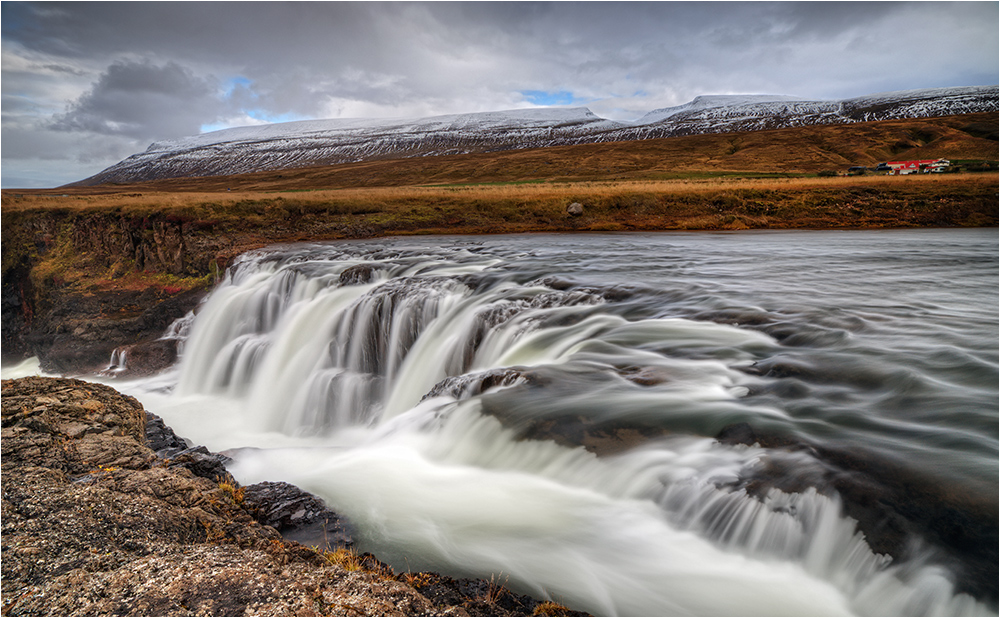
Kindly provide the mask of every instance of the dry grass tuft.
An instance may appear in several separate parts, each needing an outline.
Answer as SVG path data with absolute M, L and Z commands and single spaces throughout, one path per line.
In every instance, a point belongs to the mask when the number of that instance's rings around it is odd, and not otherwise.
M 331 552 L 327 551 L 320 554 L 331 564 L 337 565 L 351 572 L 364 570 L 364 565 L 362 560 L 353 550 L 346 548 L 340 547 Z
M 533 611 L 532 615 L 535 616 L 544 617 L 565 616 L 571 611 L 568 607 L 552 601 L 545 601 L 537 605 Z
M 504 595 L 509 593 L 506 587 L 509 577 L 504 577 L 502 584 L 500 580 L 503 574 L 501 572 L 500 575 L 491 575 L 485 591 L 481 592 L 475 600 L 490 605 L 496 605 Z
M 245 497 L 245 488 L 239 485 L 239 483 L 231 476 L 233 475 L 227 473 L 224 478 L 220 479 L 218 483 L 219 488 L 227 495 L 230 497 L 234 504 L 241 505 L 243 504 Z

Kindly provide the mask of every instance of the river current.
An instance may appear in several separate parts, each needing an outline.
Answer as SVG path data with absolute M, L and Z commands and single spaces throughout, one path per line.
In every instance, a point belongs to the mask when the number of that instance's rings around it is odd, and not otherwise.
M 358 545 L 403 570 L 434 570 L 455 576 L 497 577 L 516 590 L 600 615 L 996 614 L 998 466 L 998 238 L 996 230 L 871 231 L 533 235 L 406 238 L 277 246 L 243 255 L 196 313 L 175 325 L 173 335 L 183 339 L 180 365 L 152 380 L 114 383 L 160 415 L 182 436 L 233 456 L 238 481 L 286 480 L 314 493 L 351 519 Z

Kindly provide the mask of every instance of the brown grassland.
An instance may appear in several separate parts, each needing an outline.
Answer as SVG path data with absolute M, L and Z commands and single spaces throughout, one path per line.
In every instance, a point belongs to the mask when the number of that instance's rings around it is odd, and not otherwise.
M 3 195 L 4 215 L 59 211 L 63 214 L 105 212 L 143 217 L 154 213 L 217 226 L 228 221 L 259 228 L 263 234 L 285 230 L 295 238 L 296 222 L 313 222 L 307 229 L 342 228 L 351 236 L 385 234 L 488 233 L 550 231 L 673 230 L 775 228 L 832 228 L 996 225 L 997 181 L 996 173 L 959 173 L 906 176 L 752 178 L 748 177 L 567 181 L 429 186 L 391 186 L 300 191 L 237 191 L 215 192 L 173 191 Z M 573 218 L 565 214 L 566 206 L 574 201 L 584 205 L 584 216 Z

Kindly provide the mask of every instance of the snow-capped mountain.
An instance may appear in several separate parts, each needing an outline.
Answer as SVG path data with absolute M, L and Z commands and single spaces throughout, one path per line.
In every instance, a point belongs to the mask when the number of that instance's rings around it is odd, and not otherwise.
M 684 105 L 651 111 L 634 122 L 604 120 L 585 108 L 542 108 L 440 116 L 415 119 L 337 119 L 304 121 L 227 129 L 175 140 L 157 142 L 77 185 L 130 182 L 177 177 L 221 175 L 381 159 L 470 153 L 612 141 L 624 141 L 706 133 L 749 131 L 822 124 L 838 124 L 902 118 L 915 118 L 998 111 L 998 86 L 985 86 L 892 92 L 836 101 L 811 101 L 776 95 L 703 95 Z

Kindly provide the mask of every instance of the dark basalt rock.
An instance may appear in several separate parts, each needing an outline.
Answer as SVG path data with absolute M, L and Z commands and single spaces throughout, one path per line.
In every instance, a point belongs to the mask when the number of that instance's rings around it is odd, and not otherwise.
M 0 357 L 4 363 L 16 363 L 28 357 L 30 352 L 23 338 L 26 330 L 27 323 L 30 319 L 30 306 L 28 300 L 33 295 L 28 258 L 24 257 L 15 267 L 3 273 L 4 277 L 0 281 L 0 328 Z
M 421 401 L 440 396 L 448 396 L 458 399 L 467 399 L 483 393 L 491 388 L 512 386 L 522 382 L 527 383 L 536 380 L 530 370 L 515 368 L 504 368 L 491 370 L 479 373 L 448 377 L 437 384 L 422 397 Z
M 170 349 L 171 343 L 154 343 L 176 319 L 181 318 L 195 307 L 205 294 L 203 289 L 170 296 L 148 289 L 141 292 L 125 290 L 70 292 L 54 295 L 55 303 L 52 309 L 34 323 L 30 332 L 24 335 L 24 340 L 34 355 L 39 357 L 42 370 L 49 373 L 68 374 L 99 373 L 106 368 L 116 348 L 148 341 L 137 350 L 137 370 L 154 372 L 170 364 L 167 359 L 176 357 L 176 351 Z
M 264 482 L 244 487 L 244 505 L 260 523 L 275 528 L 284 538 L 327 551 L 340 547 L 351 547 L 354 543 L 350 530 L 350 526 L 346 519 L 328 508 L 321 499 L 290 484 L 283 482 Z
M 213 453 L 203 446 L 190 446 L 187 441 L 179 437 L 156 415 L 146 412 L 146 423 L 145 427 L 147 443 L 167 468 L 185 468 L 196 476 L 214 481 L 219 481 L 230 477 L 225 465 L 232 460 L 224 455 Z
M 224 480 L 229 475 L 225 465 L 230 461 L 224 456 L 210 452 L 205 446 L 196 446 L 174 454 L 167 459 L 168 468 L 185 468 L 189 470 L 196 476 L 216 481 Z
M 321 499 L 286 482 L 263 482 L 241 488 L 243 493 L 243 505 L 258 522 L 276 529 L 283 538 L 326 551 L 353 545 L 349 524 L 345 518 L 327 507 Z M 186 440 L 177 436 L 157 415 L 146 412 L 146 437 L 149 445 L 169 469 L 184 468 L 196 476 L 215 481 L 225 481 L 235 487 L 240 488 L 226 470 L 226 464 L 232 461 L 228 456 L 211 452 L 204 446 L 190 446 Z
M 366 264 L 358 264 L 347 269 L 342 272 L 339 278 L 339 282 L 341 286 L 359 285 L 369 283 L 373 280 L 376 270 L 372 265 Z
M 118 347 L 112 354 L 112 364 L 99 374 L 110 377 L 142 377 L 156 374 L 172 366 L 178 358 L 177 346 L 179 341 L 175 339 L 158 339 L 149 341 Z
M 189 444 L 183 439 L 177 436 L 170 427 L 166 426 L 162 419 L 156 415 L 146 411 L 145 433 L 148 445 L 160 458 L 166 459 L 175 454 L 190 448 Z

